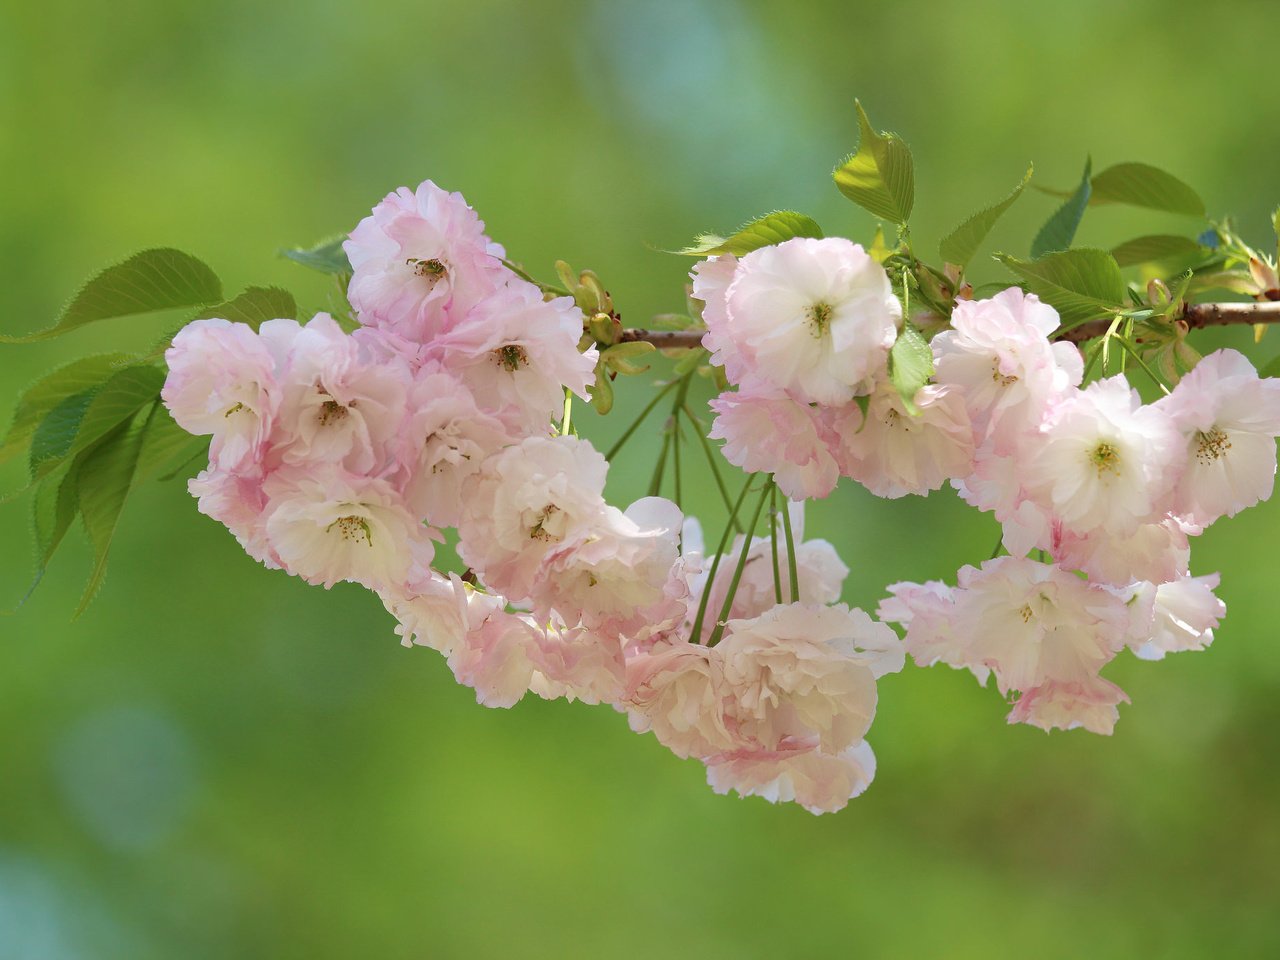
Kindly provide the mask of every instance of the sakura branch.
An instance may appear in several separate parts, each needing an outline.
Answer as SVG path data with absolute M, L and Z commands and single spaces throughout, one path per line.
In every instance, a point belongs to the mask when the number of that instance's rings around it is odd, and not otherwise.
M 288 295 L 253 289 L 225 302 L 208 268 L 173 250 L 143 253 L 93 280 L 51 332 L 111 316 L 112 290 L 130 291 L 118 312 L 200 305 L 200 314 L 166 343 L 163 379 L 149 356 L 64 367 L 28 392 L 0 454 L 29 446 L 41 553 L 47 558 L 78 511 L 91 533 L 102 526 L 96 485 L 155 474 L 188 433 L 206 439 L 208 463 L 188 484 L 201 512 L 226 526 L 253 559 L 319 586 L 357 583 L 380 597 L 404 646 L 433 648 L 483 705 L 509 708 L 527 695 L 609 705 L 680 757 L 701 761 L 711 788 L 834 812 L 869 786 L 877 763 L 868 741 L 882 677 L 912 662 L 964 669 L 1009 701 L 1008 722 L 1111 734 L 1126 694 L 1101 673 L 1125 651 L 1147 661 L 1209 645 L 1224 614 L 1216 574 L 1192 575 L 1191 541 L 1209 526 L 1271 496 L 1280 428 L 1280 386 L 1232 348 L 1202 358 L 1186 337 L 1200 326 L 1274 323 L 1280 316 L 1276 260 L 1248 245 L 1225 220 L 1192 238 L 1147 236 L 1108 251 L 1070 246 L 1088 197 L 1087 182 L 1033 241 L 1033 258 L 997 257 L 1021 282 L 976 289 L 965 271 L 988 230 L 1023 188 L 960 225 L 941 243 L 939 266 L 923 261 L 906 225 L 915 201 L 909 151 L 894 135 L 875 132 L 860 109 L 862 146 L 834 177 L 846 196 L 898 230 L 895 242 L 827 237 L 809 217 L 780 211 L 680 251 L 695 258 L 682 312 L 662 317 L 664 329 L 628 330 L 599 276 L 557 263 L 557 283 L 542 283 L 510 260 L 463 198 L 428 182 L 388 194 L 342 241 L 290 256 L 337 276 L 342 302 L 300 323 Z M 950 488 L 1000 524 L 1006 554 L 957 571 L 955 582 L 892 583 L 874 615 L 840 602 L 848 568 L 827 539 L 807 537 L 804 502 L 827 497 L 845 480 L 888 500 Z M 574 402 L 612 413 L 616 378 L 643 378 L 654 361 L 663 380 L 604 456 Z M 623 509 L 605 501 L 607 473 L 646 423 L 659 431 L 648 494 Z M 1120 181 L 1144 186 L 1112 201 L 1156 205 L 1172 177 L 1131 163 Z M 724 506 L 708 531 L 683 508 L 692 479 L 713 483 Z M 452 528 L 464 570 L 448 569 L 435 550 Z M 717 388 L 708 412 L 693 409 L 691 385 L 700 377 Z M 1135 373 L 1156 399 L 1146 403 L 1127 378 Z M 1207 299 L 1224 289 L 1254 302 Z M 1185 209 L 1190 187 L 1169 194 Z

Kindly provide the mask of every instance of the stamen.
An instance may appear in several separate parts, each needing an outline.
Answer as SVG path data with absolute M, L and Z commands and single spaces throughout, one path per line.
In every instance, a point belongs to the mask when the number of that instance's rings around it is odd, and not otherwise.
M 524 348 L 517 344 L 508 344 L 493 351 L 498 365 L 513 373 L 528 362 L 528 355 Z
M 1121 471 L 1120 452 L 1112 443 L 1103 440 L 1089 453 L 1089 460 L 1097 472 L 1097 476 L 1101 479 L 1106 472 L 1114 476 L 1119 476 Z
M 830 324 L 833 308 L 825 302 L 820 302 L 811 306 L 809 310 L 809 317 L 812 335 L 816 338 L 820 338 L 826 331 Z
M 372 535 L 370 526 L 367 520 L 359 516 L 349 515 L 338 518 L 326 528 L 326 533 L 332 530 L 336 527 L 343 540 L 352 541 L 364 541 L 368 546 L 372 547 Z
M 560 509 L 553 504 L 549 504 L 543 508 L 530 532 L 530 538 L 547 542 L 560 539 L 544 528 L 546 524 Z
M 1202 465 L 1208 466 L 1225 456 L 1232 444 L 1226 433 L 1216 426 L 1206 432 L 1198 430 L 1195 436 L 1197 447 L 1195 455 L 1198 462 Z
M 446 277 L 448 272 L 446 264 L 439 259 L 435 258 L 426 259 L 408 258 L 405 264 L 413 266 L 415 275 L 427 279 L 429 284 L 433 286 L 442 279 Z
M 993 363 L 992 380 L 1002 386 L 1009 386 L 1018 382 L 1019 378 L 1015 375 L 1001 375 L 998 361 L 996 359 Z
M 343 421 L 348 415 L 348 408 L 335 400 L 331 399 L 321 403 L 320 411 L 318 415 L 318 419 L 321 426 L 327 426 L 331 423 Z
M 1030 604 L 1024 604 L 1018 611 L 1019 615 L 1024 623 L 1029 623 L 1034 617 L 1034 612 Z

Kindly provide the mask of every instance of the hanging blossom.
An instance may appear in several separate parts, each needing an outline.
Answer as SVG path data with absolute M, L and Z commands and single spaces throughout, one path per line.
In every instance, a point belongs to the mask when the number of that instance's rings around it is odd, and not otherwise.
M 316 584 L 357 583 L 379 595 L 406 646 L 432 648 L 483 706 L 510 707 L 526 695 L 610 705 L 677 755 L 703 763 L 711 789 L 833 812 L 869 786 L 877 764 L 867 740 L 884 678 L 906 662 L 963 669 L 1010 700 L 1009 722 L 1110 734 L 1127 695 L 1101 674 L 1126 649 L 1145 661 L 1209 646 L 1225 612 L 1215 575 L 1192 575 L 1190 542 L 1209 525 L 1271 495 L 1280 429 L 1280 388 L 1232 350 L 1208 355 L 1161 400 L 1147 405 L 1119 376 L 1082 386 L 1084 363 L 1074 345 L 1051 340 L 1060 323 L 1054 309 L 1017 289 L 954 304 L 948 327 L 930 340 L 933 376 L 905 389 L 889 359 L 899 336 L 915 336 L 884 267 L 850 240 L 802 238 L 697 263 L 691 275 L 711 362 L 723 373 L 710 432 L 731 464 L 768 476 L 756 513 L 766 525 L 725 531 L 719 556 L 706 549 L 698 522 L 658 495 L 620 509 L 604 499 L 610 464 L 566 419 L 567 398 L 590 396 L 605 365 L 576 299 L 551 295 L 511 270 L 466 200 L 429 182 L 388 194 L 343 244 L 353 270 L 347 294 L 359 327 L 349 333 L 327 314 L 248 325 L 223 319 L 195 320 L 173 339 L 162 398 L 180 427 L 211 438 L 209 465 L 189 484 L 202 512 L 224 524 L 254 559 Z M 995 515 L 1010 555 L 960 569 L 954 582 L 894 583 L 874 617 L 839 601 L 849 570 L 827 540 L 806 537 L 803 501 L 827 496 L 843 476 L 885 499 L 925 494 L 949 482 L 969 504 Z M 452 527 L 465 572 L 436 570 L 436 548 Z M 777 487 L 786 513 L 763 510 Z M 679 438 L 684 392 L 668 427 Z

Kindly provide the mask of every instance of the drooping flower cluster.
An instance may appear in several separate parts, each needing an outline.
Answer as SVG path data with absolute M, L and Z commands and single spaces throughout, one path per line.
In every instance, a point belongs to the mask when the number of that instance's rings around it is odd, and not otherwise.
M 611 704 L 678 754 L 703 760 L 713 788 L 798 802 L 815 811 L 836 810 L 867 787 L 875 760 L 864 738 L 875 712 L 877 678 L 902 666 L 905 654 L 893 630 L 837 602 L 847 569 L 826 541 L 803 541 L 803 510 L 790 507 L 796 556 L 775 553 L 779 537 L 738 537 L 744 565 L 735 578 L 729 562 L 713 571 L 695 527 L 670 500 L 647 496 L 621 511 L 603 499 L 608 463 L 589 443 L 555 427 L 569 394 L 586 395 L 599 355 L 583 336 L 583 314 L 569 297 L 550 298 L 511 271 L 464 199 L 428 183 L 388 195 L 344 244 L 353 272 L 347 293 L 359 325 L 351 334 L 325 313 L 304 324 L 281 318 L 252 327 L 219 319 L 194 321 L 173 339 L 163 399 L 179 425 L 211 439 L 209 467 L 190 483 L 202 511 L 225 524 L 255 559 L 326 587 L 349 580 L 376 592 L 398 621 L 403 644 L 433 647 L 484 705 L 508 707 L 526 694 Z M 870 272 L 834 263 L 825 310 L 813 323 L 839 333 L 840 355 L 810 350 L 825 380 L 794 363 L 792 373 L 816 395 L 846 399 L 894 340 L 896 299 Z M 466 573 L 445 573 L 433 568 L 435 545 L 452 526 Z M 751 355 L 772 368 L 804 343 L 750 341 Z M 889 319 L 884 329 L 866 330 L 860 314 L 870 304 Z M 780 283 L 792 267 L 785 259 L 774 266 Z M 850 381 L 848 364 L 868 368 Z
M 710 436 L 725 440 L 724 456 L 742 469 L 772 471 L 781 490 L 794 499 L 827 497 L 842 475 L 857 480 L 879 496 L 896 497 L 938 489 L 948 478 L 963 475 L 973 458 L 972 430 L 961 400 L 949 386 L 926 384 L 913 399 L 917 410 L 910 410 L 889 376 L 888 359 L 902 323 L 902 307 L 883 268 L 860 246 L 842 238 L 797 238 L 738 257 L 715 256 L 694 267 L 693 295 L 704 302 L 705 345 L 737 390 L 727 391 L 711 404 L 718 415 Z
M 935 375 L 907 402 L 890 378 L 888 358 L 901 313 L 885 272 L 863 249 L 844 240 L 795 239 L 744 256 L 714 256 L 695 267 L 693 293 L 705 302 L 706 345 L 734 388 L 711 403 L 718 415 L 711 435 L 725 440 L 725 457 L 746 469 L 773 472 L 780 487 L 794 498 L 825 496 L 843 474 L 884 498 L 931 491 L 950 480 L 966 501 L 998 517 L 1010 556 L 961 570 L 957 588 L 938 583 L 894 585 L 879 614 L 906 627 L 906 647 L 922 666 L 940 662 L 969 669 L 982 681 L 993 674 L 1002 693 L 1019 695 L 1010 721 L 1111 732 L 1124 694 L 1098 673 L 1126 645 L 1145 659 L 1207 645 L 1226 608 L 1213 594 L 1218 577 L 1192 577 L 1189 568 L 1189 535 L 1270 495 L 1276 467 L 1275 438 L 1280 432 L 1280 382 L 1260 379 L 1245 357 L 1226 349 L 1206 358 L 1163 399 L 1145 405 L 1121 375 L 1082 386 L 1083 360 L 1075 345 L 1050 339 L 1060 324 L 1055 310 L 1015 288 L 986 300 L 957 302 L 947 329 L 931 340 Z M 1034 549 L 1049 563 L 1022 559 Z

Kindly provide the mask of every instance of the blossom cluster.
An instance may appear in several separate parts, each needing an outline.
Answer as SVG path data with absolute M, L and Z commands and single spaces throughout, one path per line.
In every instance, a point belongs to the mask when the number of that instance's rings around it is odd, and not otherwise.
M 397 621 L 403 644 L 435 648 L 483 705 L 509 707 L 526 694 L 612 705 L 680 756 L 701 759 L 714 789 L 795 801 L 814 811 L 836 810 L 864 789 L 874 774 L 874 757 L 864 739 L 875 712 L 878 677 L 903 666 L 904 648 L 890 627 L 838 602 L 847 569 L 826 541 L 803 539 L 803 511 L 791 507 L 795 541 L 777 560 L 777 537 L 739 537 L 740 570 L 704 557 L 699 527 L 668 500 L 648 496 L 620 510 L 603 497 L 609 464 L 591 444 L 557 425 L 570 395 L 586 396 L 599 357 L 572 298 L 550 296 L 512 271 L 464 198 L 427 183 L 387 195 L 343 244 L 353 271 L 347 293 L 357 325 L 351 333 L 325 313 L 304 324 L 281 318 L 251 326 L 218 318 L 193 321 L 172 340 L 163 399 L 179 426 L 211 438 L 209 466 L 189 483 L 201 511 L 226 525 L 252 558 L 326 588 L 345 580 L 374 590 Z M 436 569 L 434 548 L 453 527 L 464 574 Z M 849 356 L 888 348 L 891 330 L 875 344 L 850 341 Z
M 726 458 L 747 469 L 771 471 L 783 491 L 796 498 L 824 497 L 844 475 L 884 498 L 927 493 L 949 481 L 968 503 L 996 516 L 1009 554 L 960 571 L 955 588 L 938 582 L 894 584 L 878 615 L 905 628 L 905 647 L 921 666 L 941 662 L 994 679 L 1002 694 L 1016 698 L 1009 721 L 1110 733 L 1126 695 L 1099 673 L 1126 646 L 1147 660 L 1208 645 L 1226 608 L 1214 593 L 1218 577 L 1191 575 L 1189 539 L 1214 522 L 1270 497 L 1276 468 L 1275 436 L 1280 435 L 1280 382 L 1260 377 L 1242 354 L 1226 349 L 1206 357 L 1165 396 L 1146 404 L 1121 375 L 1082 385 L 1084 363 L 1075 345 L 1050 339 L 1061 323 L 1055 310 L 1015 287 L 986 300 L 956 302 L 949 327 L 931 340 L 934 375 L 912 398 L 903 398 L 890 376 L 889 357 L 903 314 L 884 270 L 860 246 L 841 239 L 795 239 L 739 257 L 713 256 L 694 269 L 694 294 L 706 302 L 704 342 L 734 388 L 718 397 L 712 436 L 723 438 Z

